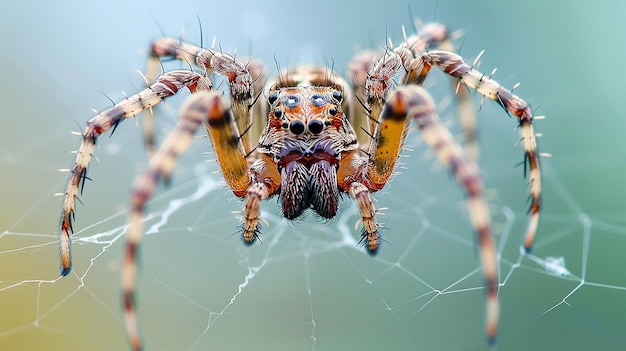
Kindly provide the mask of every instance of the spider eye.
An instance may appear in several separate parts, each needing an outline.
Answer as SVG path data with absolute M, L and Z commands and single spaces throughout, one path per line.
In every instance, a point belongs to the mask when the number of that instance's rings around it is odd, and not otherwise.
M 333 107 L 332 107 L 328 109 L 328 113 L 332 116 L 335 116 L 338 112 L 337 108 Z
M 343 99 L 343 96 L 341 92 L 336 90 L 332 93 L 333 98 L 337 100 L 337 101 L 341 103 Z
M 317 134 L 321 133 L 324 127 L 324 126 L 323 122 L 317 119 L 312 119 L 314 120 L 310 120 L 308 124 L 308 130 L 313 134 Z
M 298 135 L 303 133 L 305 129 L 304 123 L 298 120 L 295 120 L 291 122 L 289 126 L 291 132 L 294 134 Z
M 290 95 L 285 99 L 284 104 L 289 108 L 293 108 L 297 106 L 300 102 L 300 97 L 297 95 Z
M 316 94 L 312 96 L 312 102 L 315 106 L 320 107 L 326 105 L 327 103 L 326 98 L 325 100 L 324 96 L 317 94 Z
M 270 105 L 274 104 L 277 100 L 278 99 L 278 95 L 275 93 L 271 93 L 268 97 L 268 101 L 270 104 Z
M 281 118 L 283 114 L 283 113 L 282 109 L 278 108 L 277 107 L 274 111 L 274 116 L 277 118 Z

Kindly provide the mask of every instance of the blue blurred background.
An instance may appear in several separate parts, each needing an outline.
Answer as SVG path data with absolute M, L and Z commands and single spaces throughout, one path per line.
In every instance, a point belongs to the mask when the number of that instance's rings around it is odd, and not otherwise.
M 306 3 L 281 1 L 67 2 L 19 1 L 0 4 L 0 74 L 2 85 L 0 143 L 0 297 L 0 350 L 106 350 L 126 348 L 120 305 L 119 270 L 128 193 L 135 175 L 146 166 L 140 128 L 132 120 L 122 124 L 113 137 L 102 137 L 89 173 L 93 181 L 88 183 L 77 212 L 73 274 L 59 281 L 56 227 L 62 198 L 52 196 L 65 188 L 66 175 L 56 170 L 70 166 L 80 139 L 69 132 L 79 131 L 96 110 L 140 89 L 144 83 L 136 70 L 144 68 L 149 41 L 164 34 L 200 43 L 197 15 L 201 21 L 205 47 L 215 38 L 224 51 L 261 57 L 272 74 L 276 61 L 283 67 L 306 61 L 333 65 L 340 72 L 359 48 L 384 46 L 387 36 L 397 43 L 402 41 L 401 25 L 411 26 L 412 16 L 464 30 L 459 52 L 470 61 L 484 48 L 480 69 L 487 73 L 497 66 L 495 78 L 510 87 L 521 80 L 517 93 L 531 103 L 537 115 L 548 116 L 536 124 L 541 150 L 554 156 L 543 160 L 545 210 L 533 256 L 520 255 L 519 245 L 525 225 L 527 190 L 521 167 L 515 167 L 523 158 L 515 121 L 489 101 L 480 110 L 481 156 L 501 257 L 501 326 L 496 348 L 504 350 L 592 349 L 617 350 L 626 346 L 626 272 L 625 190 L 623 180 L 625 155 L 622 97 L 626 3 L 619 1 L 542 2 L 448 1 L 362 1 L 358 4 L 325 0 Z M 375 259 L 341 240 L 348 234 L 357 237 L 355 208 L 345 200 L 342 217 L 324 224 L 312 217 L 291 224 L 279 219 L 274 200 L 264 206 L 270 225 L 263 231 L 264 244 L 246 248 L 233 236 L 240 203 L 220 185 L 205 139 L 198 139 L 180 161 L 171 186 L 163 188 L 150 207 L 156 224 L 177 199 L 186 199 L 158 231 L 144 240 L 139 292 L 140 321 L 149 350 L 378 350 L 488 350 L 484 335 L 484 297 L 475 244 L 459 188 L 422 145 L 417 132 L 409 136 L 406 167 L 377 198 L 377 207 L 385 207 L 386 245 Z M 173 124 L 182 96 L 157 111 L 161 140 Z M 434 74 L 427 84 L 439 102 L 451 95 L 444 75 Z M 569 274 L 556 276 L 544 267 L 547 257 L 563 258 Z M 442 116 L 458 134 L 452 108 L 442 109 Z M 202 200 L 187 198 L 206 191 Z M 167 69 L 187 66 L 169 62 Z

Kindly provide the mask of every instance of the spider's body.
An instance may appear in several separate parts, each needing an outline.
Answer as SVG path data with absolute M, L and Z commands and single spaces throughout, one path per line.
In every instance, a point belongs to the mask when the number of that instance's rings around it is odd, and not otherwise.
M 404 43 L 383 53 L 364 52 L 356 56 L 350 65 L 351 84 L 322 67 L 304 66 L 285 70 L 263 88 L 264 74 L 257 60 L 241 61 L 223 52 L 196 47 L 167 37 L 153 42 L 148 76 L 153 75 L 161 57 L 182 59 L 196 64 L 201 71 L 185 70 L 162 73 L 150 87 L 92 118 L 87 124 L 66 191 L 61 224 L 61 275 L 67 275 L 71 268 L 70 241 L 75 203 L 97 137 L 121 121 L 155 105 L 186 87 L 193 93 L 182 107 L 178 124 L 152 157 L 147 171 L 136 179 L 131 198 L 131 209 L 123 273 L 124 307 L 128 331 L 133 349 L 142 349 L 135 317 L 136 254 L 143 231 L 144 209 L 161 177 L 169 177 L 177 157 L 185 149 L 200 126 L 205 128 L 225 181 L 234 194 L 243 200 L 242 237 L 246 243 L 253 243 L 260 235 L 260 207 L 263 200 L 277 195 L 285 218 L 293 220 L 310 208 L 323 218 L 335 218 L 343 193 L 355 200 L 360 212 L 362 227 L 361 240 L 372 254 L 377 252 L 380 243 L 376 213 L 370 194 L 383 188 L 393 175 L 400 152 L 412 123 L 421 131 L 423 138 L 465 191 L 472 225 L 478 237 L 481 261 L 487 289 L 487 335 L 491 341 L 495 338 L 498 313 L 498 271 L 495 247 L 490 231 L 490 218 L 478 167 L 438 118 L 430 95 L 421 86 L 432 67 L 436 66 L 452 77 L 457 85 L 461 115 L 464 120 L 471 120 L 466 92 L 458 86 L 464 85 L 497 102 L 511 115 L 518 118 L 530 179 L 531 209 L 526 244 L 529 250 L 537 226 L 540 202 L 540 172 L 531 112 L 526 102 L 466 63 L 454 52 L 445 27 L 434 23 L 423 27 L 420 33 L 405 39 Z M 213 90 L 210 73 L 221 75 L 228 79 L 230 100 Z M 264 99 L 255 99 L 255 91 L 262 91 Z M 427 51 L 428 46 L 447 49 Z M 152 136 L 149 130 L 146 139 L 151 144 Z M 402 73 L 399 83 L 394 80 Z

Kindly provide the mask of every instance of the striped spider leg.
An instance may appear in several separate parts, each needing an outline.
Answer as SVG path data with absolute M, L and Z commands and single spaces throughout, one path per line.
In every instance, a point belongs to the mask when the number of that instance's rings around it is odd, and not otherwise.
M 207 49 L 169 37 L 162 37 L 153 41 L 150 47 L 150 56 L 146 68 L 145 76 L 148 81 L 152 81 L 158 74 L 162 67 L 161 61 L 174 59 L 186 62 L 204 69 L 207 64 L 211 64 L 211 57 L 229 56 L 233 61 L 235 58 L 216 50 Z M 246 152 L 253 152 L 264 123 L 249 123 L 249 108 L 252 103 L 247 91 L 241 87 L 248 84 L 237 83 L 236 79 L 243 79 L 223 70 L 227 67 L 216 67 L 215 72 L 222 72 L 229 79 L 230 93 L 233 98 L 231 107 L 236 118 L 237 125 L 240 131 L 248 131 L 241 136 Z M 252 78 L 252 91 L 261 92 L 266 79 L 265 71 L 259 61 L 253 58 L 235 59 L 240 62 L 241 68 L 247 71 L 246 79 Z M 144 123 L 145 141 L 150 150 L 154 148 L 154 125 L 150 122 Z M 267 110 L 263 104 L 253 104 L 254 115 L 258 115 Z M 219 66 L 224 66 L 223 63 L 215 62 Z M 153 118 L 152 114 L 144 117 Z
M 430 23 L 423 25 L 420 20 L 415 20 L 414 27 L 418 30 L 415 34 L 408 36 L 403 26 L 404 42 L 400 43 L 400 48 L 409 50 L 414 55 L 435 48 L 442 50 L 455 52 L 453 41 L 462 35 L 460 31 L 450 33 L 445 25 L 438 23 Z M 460 80 L 452 78 L 457 108 L 457 112 L 464 134 L 464 146 L 466 154 L 472 159 L 477 160 L 479 152 L 477 138 L 475 110 L 470 97 L 469 90 L 460 88 Z M 363 50 L 352 59 L 349 66 L 349 74 L 354 92 L 358 100 L 363 103 L 366 101 L 365 92 L 365 83 L 374 63 L 381 58 L 384 52 L 369 50 Z M 361 145 L 367 145 L 371 136 L 366 132 L 375 130 L 376 119 L 368 117 L 373 113 L 364 109 L 357 109 L 351 120 L 358 120 L 353 123 Z M 389 41 L 388 46 L 393 48 L 393 44 Z
M 439 68 L 445 73 L 459 80 L 468 87 L 475 89 L 485 97 L 495 101 L 511 116 L 517 117 L 524 150 L 524 166 L 528 168 L 528 173 L 530 201 L 529 218 L 524 240 L 524 248 L 528 252 L 532 249 L 539 221 L 541 202 L 541 176 L 539 160 L 539 154 L 537 150 L 536 136 L 533 125 L 533 115 L 528 103 L 510 91 L 464 62 L 461 56 L 452 52 L 440 51 L 429 51 L 412 61 L 410 70 L 417 73 L 415 79 L 419 81 L 424 80 L 431 67 L 435 66 Z
M 146 109 L 150 110 L 156 105 L 165 99 L 176 94 L 182 89 L 186 87 L 192 92 L 198 90 L 210 90 L 211 83 L 207 76 L 208 72 L 215 72 L 229 78 L 231 94 L 233 98 L 231 102 L 237 121 L 245 126 L 248 122 L 249 116 L 248 108 L 252 103 L 252 78 L 244 65 L 236 61 L 232 56 L 211 50 L 204 50 L 198 52 L 192 61 L 205 71 L 203 75 L 190 70 L 179 70 L 167 72 L 159 76 L 154 83 L 144 90 L 124 100 L 89 120 L 82 134 L 82 138 L 73 167 L 69 170 L 71 174 L 65 193 L 61 217 L 60 231 L 61 275 L 65 276 L 71 272 L 71 254 L 70 247 L 75 215 L 75 202 L 83 188 L 87 175 L 87 169 L 98 137 L 112 128 L 114 130 L 122 120 L 136 116 Z M 251 142 L 244 138 L 247 152 L 251 149 Z
M 538 225 L 541 205 L 541 174 L 535 134 L 533 124 L 533 115 L 528 103 L 492 79 L 465 63 L 460 55 L 452 52 L 437 50 L 425 52 L 414 57 L 403 57 L 403 64 L 407 71 L 405 83 L 421 84 L 424 80 L 433 66 L 440 68 L 443 72 L 453 77 L 469 88 L 474 89 L 484 96 L 498 103 L 510 116 L 514 116 L 518 118 L 521 139 L 523 143 L 525 173 L 527 168 L 530 187 L 529 193 L 531 202 L 529 212 L 529 217 L 524 240 L 524 247 L 527 253 L 532 249 Z
M 454 47 L 444 26 L 440 24 L 428 24 L 421 29 L 418 34 L 405 39 L 405 43 L 392 50 L 402 58 L 403 66 L 406 72 L 403 84 L 416 84 L 421 85 L 434 65 L 453 78 L 453 82 L 456 86 L 456 96 L 458 100 L 458 113 L 464 129 L 466 146 L 466 153 L 470 159 L 476 160 L 478 156 L 478 148 L 476 140 L 476 118 L 469 97 L 469 89 L 474 89 L 484 97 L 496 102 L 511 116 L 517 117 L 524 150 L 524 165 L 528 175 L 530 200 L 529 217 L 524 239 L 524 247 L 527 252 L 531 251 L 534 241 L 538 225 L 541 205 L 541 174 L 535 134 L 533 124 L 533 115 L 528 103 L 507 89 L 491 78 L 492 72 L 489 76 L 473 68 L 482 54 L 477 57 L 472 65 L 465 63 L 460 55 L 453 52 Z M 436 50 L 430 50 L 433 45 Z
M 107 110 L 98 114 L 88 121 L 82 135 L 82 141 L 76 154 L 76 158 L 73 166 L 70 170 L 70 176 L 64 196 L 61 216 L 60 235 L 61 276 L 65 276 L 70 273 L 72 264 L 71 259 L 71 237 L 75 215 L 75 204 L 79 194 L 83 190 L 87 175 L 87 169 L 98 137 L 112 128 L 115 129 L 122 120 L 136 116 L 139 112 L 151 108 L 166 98 L 175 94 L 180 90 L 186 87 L 193 92 L 205 83 L 205 78 L 201 75 L 192 71 L 171 71 L 162 75 L 148 88 L 126 99 Z

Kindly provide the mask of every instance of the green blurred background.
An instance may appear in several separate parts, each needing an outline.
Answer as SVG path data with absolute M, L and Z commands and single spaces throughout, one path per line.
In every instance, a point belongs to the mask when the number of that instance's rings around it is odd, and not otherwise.
M 77 213 L 73 274 L 58 280 L 57 228 L 61 199 L 52 195 L 64 190 L 66 175 L 56 170 L 69 167 L 79 140 L 69 132 L 80 130 L 96 109 L 105 110 L 111 102 L 140 89 L 143 83 L 136 70 L 144 67 L 148 42 L 164 33 L 200 43 L 196 15 L 201 19 L 206 46 L 216 37 L 224 51 L 260 57 L 274 73 L 274 57 L 283 68 L 303 61 L 330 64 L 341 72 L 358 48 L 383 46 L 388 35 L 396 44 L 402 40 L 401 25 L 411 25 L 411 15 L 464 30 L 460 51 L 470 61 L 485 48 L 480 68 L 487 73 L 498 66 L 495 78 L 508 87 L 522 81 L 516 92 L 547 118 L 536 123 L 541 150 L 554 156 L 543 160 L 545 210 L 533 255 L 521 256 L 519 247 L 526 220 L 527 190 L 521 167 L 515 167 L 522 159 L 515 122 L 489 101 L 480 110 L 481 155 L 501 257 L 501 324 L 496 348 L 502 350 L 596 349 L 617 350 L 626 348 L 626 235 L 624 215 L 626 192 L 622 180 L 625 167 L 623 100 L 626 2 L 618 1 L 513 1 L 367 1 L 358 3 L 330 1 L 298 2 L 133 2 L 6 2 L 0 5 L 0 76 L 2 81 L 0 143 L 0 309 L 0 350 L 113 350 L 126 348 L 120 304 L 119 270 L 128 193 L 135 175 L 147 164 L 139 129 L 132 120 L 122 124 L 113 137 L 102 137 L 89 173 L 90 178 Z M 148 350 L 488 350 L 484 335 L 484 297 L 475 244 L 459 188 L 425 148 L 416 132 L 409 138 L 406 167 L 377 198 L 377 207 L 385 207 L 386 243 L 377 258 L 371 258 L 347 239 L 357 239 L 355 207 L 345 200 L 340 218 L 322 224 L 312 216 L 294 224 L 280 220 L 274 200 L 264 206 L 269 223 L 263 232 L 264 244 L 245 248 L 234 234 L 240 203 L 223 188 L 204 139 L 197 139 L 181 160 L 170 187 L 162 188 L 150 207 L 155 225 L 176 206 L 164 225 L 143 241 L 139 296 L 139 318 Z M 159 110 L 160 139 L 173 126 L 182 95 Z M 450 96 L 449 83 L 437 73 L 428 82 L 438 102 Z M 554 276 L 541 264 L 549 257 L 562 257 L 570 275 Z M 454 122 L 453 108 L 441 110 L 443 120 Z M 186 67 L 169 63 L 168 68 Z

